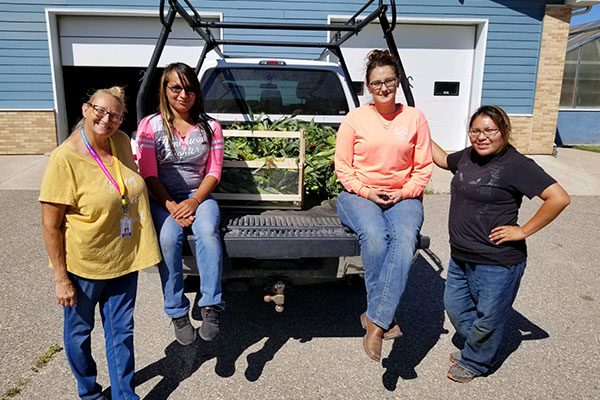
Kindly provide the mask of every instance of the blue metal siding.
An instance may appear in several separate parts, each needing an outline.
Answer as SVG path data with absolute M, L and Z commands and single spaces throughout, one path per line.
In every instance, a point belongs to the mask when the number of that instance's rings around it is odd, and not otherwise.
M 397 0 L 398 12 L 401 17 L 450 18 L 489 18 L 488 39 L 482 98 L 482 103 L 494 103 L 502 106 L 512 113 L 532 113 L 542 24 L 546 4 L 561 2 L 538 0 L 473 0 L 465 1 L 449 0 L 419 1 Z M 123 8 L 157 10 L 158 0 L 148 0 L 35 0 L 27 2 L 0 0 L 0 108 L 53 108 L 48 49 L 44 10 L 48 7 L 59 7 L 117 9 Z M 327 15 L 352 14 L 363 4 L 364 0 L 311 0 L 297 1 L 275 0 L 249 1 L 219 0 L 191 0 L 202 11 L 222 12 L 226 21 L 271 21 L 325 23 Z M 314 57 L 319 51 L 311 49 L 239 48 L 228 47 L 227 52 L 243 55 L 256 55 L 257 51 L 276 56 Z M 227 39 L 253 38 L 265 40 L 273 36 L 270 32 L 236 30 L 227 32 Z M 277 36 L 294 38 L 300 36 L 301 40 L 325 42 L 326 32 L 301 33 L 289 32 Z M 29 86 L 32 81 L 39 84 Z
M 53 108 L 53 100 L 50 65 L 44 9 L 48 7 L 54 7 L 65 6 L 65 1 L 49 0 L 51 1 L 36 0 L 25 3 L 17 1 L 0 1 L 0 109 L 46 109 Z

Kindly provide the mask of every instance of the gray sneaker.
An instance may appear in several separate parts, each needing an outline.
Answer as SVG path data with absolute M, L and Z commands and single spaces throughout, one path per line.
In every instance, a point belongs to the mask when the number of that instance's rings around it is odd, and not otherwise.
M 473 378 L 482 375 L 478 373 L 470 370 L 455 362 L 450 368 L 447 374 L 447 377 L 452 380 L 459 383 L 469 383 Z
M 201 310 L 202 322 L 201 326 L 198 330 L 200 336 L 203 340 L 207 341 L 211 341 L 215 339 L 219 333 L 219 321 L 221 310 L 216 308 L 210 307 L 202 307 Z
M 174 327 L 175 337 L 178 343 L 185 346 L 193 343 L 196 339 L 196 331 L 190 322 L 188 314 L 184 315 L 184 316 L 172 319 Z
M 461 359 L 461 351 L 453 351 L 455 352 L 451 352 L 448 357 L 450 361 L 454 364 L 458 364 Z

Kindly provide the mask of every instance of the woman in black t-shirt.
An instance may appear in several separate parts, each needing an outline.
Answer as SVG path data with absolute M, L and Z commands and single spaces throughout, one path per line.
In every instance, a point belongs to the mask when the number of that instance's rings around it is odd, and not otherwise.
M 525 239 L 541 229 L 557 217 L 570 201 L 569 196 L 560 185 L 532 160 L 522 155 L 509 143 L 511 132 L 510 119 L 501 108 L 494 106 L 482 106 L 471 117 L 469 127 L 470 147 L 449 155 L 436 144 L 432 143 L 433 158 L 436 165 L 453 173 L 449 222 L 451 253 L 444 297 L 446 311 L 458 334 L 464 341 L 463 349 L 449 354 L 452 364 L 447 377 L 458 382 L 467 382 L 489 371 L 497 354 L 508 315 L 516 296 L 527 258 Z M 543 203 L 532 218 L 522 226 L 517 225 L 518 213 L 524 195 L 529 198 L 540 197 Z

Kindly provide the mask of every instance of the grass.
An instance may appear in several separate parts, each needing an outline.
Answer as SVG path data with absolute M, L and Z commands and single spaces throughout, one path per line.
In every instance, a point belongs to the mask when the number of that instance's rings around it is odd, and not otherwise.
M 26 386 L 29 382 L 30 380 L 29 378 L 25 378 L 19 380 L 16 385 L 11 388 L 8 389 L 0 398 L 0 400 L 8 400 L 16 396 L 21 393 L 21 392 Z
M 600 145 L 573 145 L 572 148 L 599 153 L 600 153 Z
M 60 345 L 56 344 L 52 344 L 45 353 L 39 356 L 34 360 L 32 369 L 34 372 L 38 372 L 38 370 L 46 365 L 52 358 L 55 354 L 59 352 L 63 349 Z
M 29 377 L 22 378 L 12 387 L 5 391 L 5 393 L 0 396 L 0 400 L 9 400 L 18 395 L 25 389 L 27 385 L 31 380 L 32 376 L 49 363 L 55 354 L 59 352 L 63 349 L 60 345 L 56 344 L 52 344 L 46 351 L 35 359 L 31 368 L 32 372 Z

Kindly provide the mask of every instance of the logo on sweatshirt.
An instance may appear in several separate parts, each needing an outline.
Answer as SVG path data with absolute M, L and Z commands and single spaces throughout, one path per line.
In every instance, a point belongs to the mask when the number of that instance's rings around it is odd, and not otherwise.
M 398 139 L 399 139 L 403 142 L 405 142 L 408 140 L 409 136 L 409 132 L 407 128 L 403 126 L 397 126 L 394 131 L 394 133 Z

